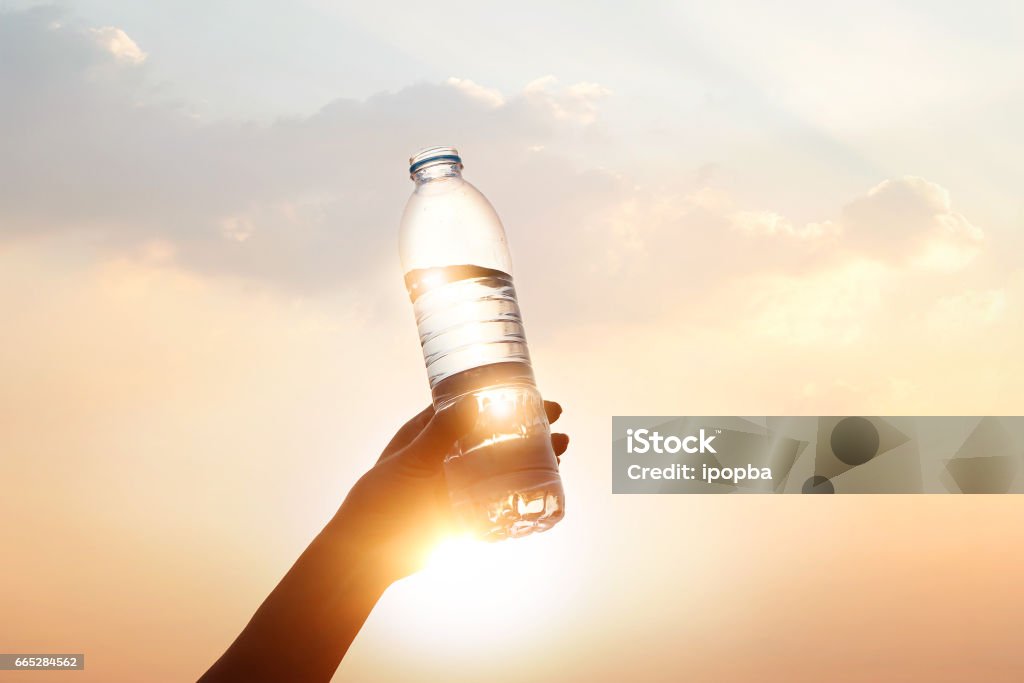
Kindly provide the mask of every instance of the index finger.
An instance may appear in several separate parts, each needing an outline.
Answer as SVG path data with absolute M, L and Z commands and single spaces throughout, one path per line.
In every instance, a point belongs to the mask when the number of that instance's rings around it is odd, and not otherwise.
M 408 445 L 423 429 L 427 425 L 434 414 L 434 408 L 432 403 L 408 421 L 399 429 L 385 448 L 380 456 L 379 461 Z
M 549 424 L 557 421 L 564 410 L 559 403 L 552 401 L 544 400 L 544 406 L 545 412 L 547 416 Z

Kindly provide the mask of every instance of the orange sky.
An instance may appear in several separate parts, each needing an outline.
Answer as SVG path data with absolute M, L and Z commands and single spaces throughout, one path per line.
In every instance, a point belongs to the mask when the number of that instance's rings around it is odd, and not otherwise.
M 12 485 L 2 499 L 5 547 L 2 640 L 9 650 L 66 649 L 88 653 L 84 680 L 138 680 L 171 681 L 194 677 L 217 655 L 335 507 L 399 422 L 428 396 L 411 324 L 375 325 L 337 314 L 330 299 L 303 301 L 229 279 L 214 281 L 180 272 L 152 253 L 98 261 L 54 258 L 49 247 L 32 246 L 3 252 L 4 306 L 12 321 L 3 350 L 3 475 Z M 759 360 L 713 356 L 699 371 L 682 362 L 665 373 L 656 364 L 671 351 L 670 338 L 634 338 L 651 327 L 641 325 L 572 353 L 557 338 L 534 346 L 542 387 L 566 406 L 565 427 L 575 439 L 564 466 L 570 513 L 550 534 L 459 556 L 390 589 L 340 669 L 339 680 L 622 680 L 674 680 L 683 671 L 694 680 L 821 680 L 900 679 L 959 680 L 984 669 L 989 680 L 1008 680 L 1024 598 L 1017 576 L 1024 567 L 1024 551 L 1011 541 L 1024 519 L 1017 497 L 645 497 L 610 496 L 609 414 L 685 412 L 698 407 L 753 415 L 772 407 L 855 411 L 877 405 L 852 389 L 815 399 L 772 380 L 771 359 L 792 368 L 787 352 L 770 346 Z M 933 412 L 1009 411 L 997 393 L 964 395 L 945 377 L 933 378 L 926 357 L 901 364 L 910 386 L 933 395 L 914 404 Z M 384 348 L 396 360 L 385 376 L 344 354 Z M 603 377 L 585 369 L 600 357 L 632 359 L 609 367 Z M 862 370 L 861 387 L 885 387 L 885 377 Z M 978 362 L 976 387 L 992 381 L 993 366 Z M 406 312 L 399 282 L 391 293 L 396 319 Z M 900 403 L 883 391 L 879 403 L 894 410 Z M 809 359 L 812 376 L 830 358 Z

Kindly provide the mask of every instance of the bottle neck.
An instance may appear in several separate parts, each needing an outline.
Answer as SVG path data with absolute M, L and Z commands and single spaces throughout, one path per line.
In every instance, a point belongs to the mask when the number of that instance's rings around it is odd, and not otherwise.
M 461 174 L 462 164 L 458 162 L 440 162 L 442 163 L 431 164 L 417 170 L 411 176 L 417 186 L 433 181 L 448 178 L 461 178 Z

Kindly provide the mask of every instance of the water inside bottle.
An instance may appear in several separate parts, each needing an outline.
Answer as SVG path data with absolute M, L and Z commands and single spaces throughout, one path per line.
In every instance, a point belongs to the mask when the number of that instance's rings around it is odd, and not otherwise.
M 437 395 L 438 384 L 457 373 L 487 365 L 508 362 L 529 364 L 530 360 L 518 304 L 511 276 L 501 271 L 469 265 L 458 265 L 445 267 L 413 270 L 405 276 L 406 285 L 413 303 L 426 366 L 436 405 L 447 397 Z
M 445 472 L 452 503 L 458 516 L 480 536 L 494 539 L 547 530 L 563 517 L 563 493 L 542 400 L 535 384 L 511 275 L 471 264 L 409 271 L 405 279 L 414 308 L 435 407 L 444 410 L 457 399 L 472 395 L 477 402 L 477 422 L 446 459 Z

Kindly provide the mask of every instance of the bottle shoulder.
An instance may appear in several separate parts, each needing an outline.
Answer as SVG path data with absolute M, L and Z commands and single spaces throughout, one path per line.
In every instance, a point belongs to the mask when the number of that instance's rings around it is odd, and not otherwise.
M 409 198 L 407 209 L 411 207 L 433 211 L 453 210 L 492 214 L 497 218 L 497 214 L 490 202 L 477 188 L 467 181 L 455 178 L 443 178 L 419 185 Z
M 482 193 L 466 180 L 445 178 L 421 184 L 408 200 L 401 220 L 400 243 L 403 265 L 407 268 L 432 267 L 455 264 L 472 264 L 510 272 L 511 264 L 503 225 L 495 209 Z

